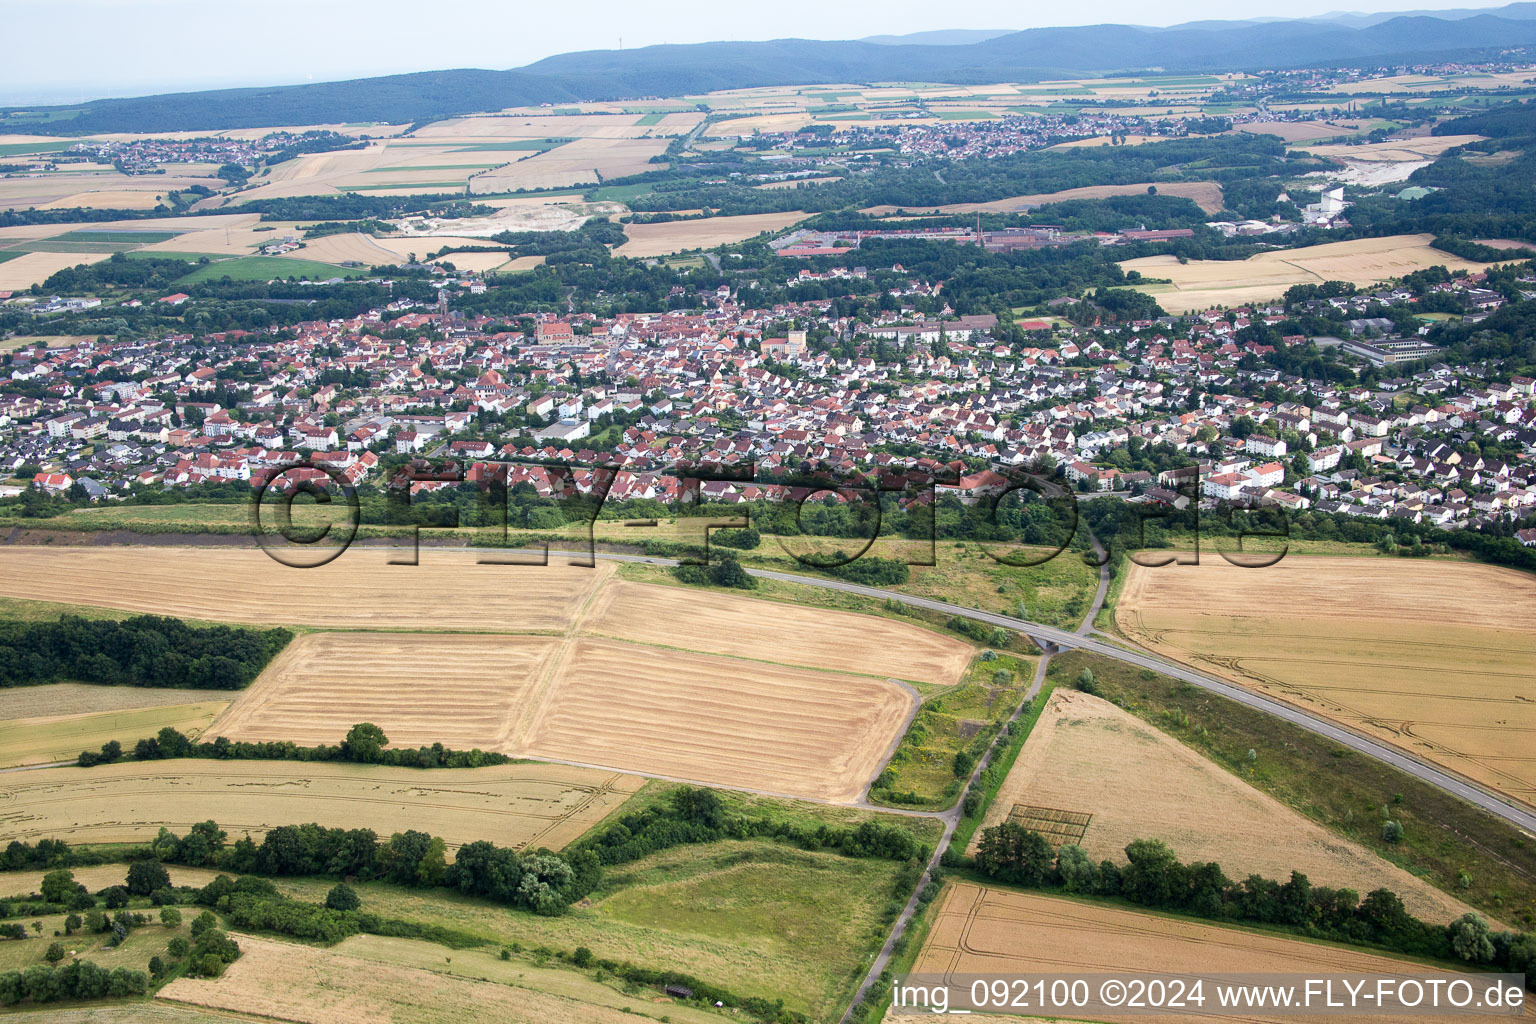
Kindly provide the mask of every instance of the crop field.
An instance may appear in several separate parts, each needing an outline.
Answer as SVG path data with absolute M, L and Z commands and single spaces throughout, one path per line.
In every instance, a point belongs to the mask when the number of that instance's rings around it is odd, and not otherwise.
M 526 700 L 529 683 L 558 645 L 557 637 L 460 634 L 357 633 L 310 633 L 292 642 L 218 724 L 217 733 L 245 741 L 290 741 L 304 745 L 333 744 L 355 723 L 367 720 L 382 726 L 393 744 L 410 747 L 440 743 L 455 749 L 504 750 L 507 735 Z
M 290 624 L 326 628 L 487 631 L 561 631 L 569 626 L 582 594 L 591 592 L 613 569 L 608 562 L 591 569 L 581 567 L 480 565 L 478 552 L 424 550 L 418 566 L 388 564 L 399 552 L 356 547 L 323 567 L 300 570 L 281 565 L 257 549 L 165 547 L 58 548 L 12 546 L 0 551 L 0 595 L 49 601 L 66 595 L 72 603 L 120 608 L 131 611 L 248 624 Z
M 619 773 L 548 764 L 518 764 L 438 771 L 336 763 L 180 760 L 173 762 L 129 762 L 90 768 L 63 767 L 21 772 L 7 785 L 0 809 L 0 831 L 17 839 L 60 838 L 75 843 L 119 843 L 151 840 L 162 825 L 180 833 L 199 821 L 214 819 L 234 837 L 245 831 L 259 833 L 279 825 L 319 820 L 331 827 L 368 828 L 385 835 L 410 827 L 442 837 L 451 847 L 483 838 L 505 846 L 562 848 L 619 806 L 640 787 L 642 780 Z
M 37 175 L 0 178 L 0 209 L 20 209 L 48 205 L 58 208 L 81 206 L 103 207 L 111 205 L 102 201 L 95 193 L 138 193 L 146 196 L 143 208 L 151 208 L 168 192 L 200 185 L 211 188 L 221 188 L 225 183 L 217 178 L 169 173 L 162 175 L 125 175 L 109 169 L 91 172 L 65 171 Z
M 613 562 L 596 567 L 479 565 L 477 552 L 423 550 L 420 566 L 390 566 L 388 551 L 361 547 L 318 569 L 298 570 L 279 565 L 257 550 L 225 548 L 13 548 L 0 552 L 0 593 L 37 600 L 66 591 L 74 602 L 233 622 L 290 623 L 368 632 L 312 633 L 297 639 L 209 730 L 232 739 L 335 743 L 358 721 L 373 721 L 397 744 L 473 747 L 838 802 L 855 801 L 899 737 L 916 702 L 915 692 L 899 680 L 950 686 L 963 674 L 973 649 L 957 638 L 892 619 L 612 579 Z
M 1127 195 L 1144 195 L 1149 187 L 1155 187 L 1159 195 L 1190 198 L 1207 213 L 1218 212 L 1224 204 L 1221 188 L 1217 182 L 1160 182 L 1135 184 L 1087 186 L 1050 193 L 1020 195 L 987 202 L 951 204 L 921 209 L 905 208 L 910 212 L 953 214 L 984 212 L 1010 213 L 1050 203 L 1081 199 L 1097 199 Z M 891 215 L 899 208 L 887 205 L 867 208 L 863 212 L 875 215 Z
M 169 692 L 164 689 L 127 686 L 112 686 L 78 683 L 54 683 L 48 684 L 0 688 L 0 722 L 16 719 L 79 715 L 164 707 L 169 699 L 182 703 L 227 702 L 233 695 L 227 690 L 179 689 Z M 9 619 L 22 618 L 9 608 L 0 609 L 0 616 Z
M 707 248 L 737 242 L 764 232 L 778 231 L 804 218 L 806 214 L 796 211 L 789 212 L 727 216 L 649 224 L 627 224 L 624 229 L 629 240 L 615 249 L 616 255 L 640 258 L 667 255 L 688 249 Z
M 668 139 L 659 138 L 583 138 L 475 176 L 469 183 L 471 193 L 488 193 L 562 187 L 581 184 L 595 184 L 605 179 L 619 178 L 656 169 L 650 162 L 652 157 L 661 155 L 667 149 Z
M 944 684 L 957 682 L 974 652 L 959 640 L 889 620 L 768 603 L 749 598 L 713 593 L 701 601 L 696 591 L 615 580 L 600 592 L 587 617 L 586 628 L 593 633 L 637 642 L 721 654 L 758 661 L 788 662 L 823 669 Z
M 552 702 L 532 717 L 527 745 L 530 755 L 620 767 L 663 775 L 843 803 L 855 801 L 875 774 L 918 701 L 908 690 L 885 681 L 586 638 L 576 642 L 562 663 Z
M 1536 693 L 1531 689 L 1536 640 L 1529 626 L 1536 614 L 1536 578 L 1515 571 L 1466 562 L 1388 559 L 1290 557 L 1266 569 L 1243 569 L 1209 558 L 1196 567 L 1158 570 L 1133 566 L 1117 606 L 1117 623 L 1127 636 L 1161 653 L 1260 690 L 1400 747 L 1527 804 L 1536 803 Z
M 380 245 L 372 236 L 356 232 L 350 232 L 323 236 L 307 240 L 303 248 L 297 251 L 298 258 L 334 264 L 351 261 L 361 263 L 366 266 L 381 265 L 390 265 L 401 262 L 400 256 L 391 250 Z
M 227 707 L 230 695 L 226 693 L 222 701 L 183 704 L 87 714 L 40 716 L 0 722 L 0 767 L 44 763 L 75 758 L 82 750 L 96 750 L 109 740 L 117 740 L 129 749 L 137 739 L 155 735 L 161 728 L 171 727 L 195 738 Z M 179 691 L 153 691 L 162 701 L 179 698 Z
M 1370 851 L 1327 830 L 1115 705 L 1077 691 L 1057 688 L 986 815 L 983 828 L 1010 819 L 1083 846 L 1094 862 L 1109 859 L 1124 864 L 1124 847 L 1135 839 L 1150 838 L 1166 841 L 1184 861 L 1215 861 L 1234 879 L 1257 873 L 1283 882 L 1294 868 L 1308 875 L 1314 884 L 1351 888 L 1361 893 L 1384 886 L 1399 894 L 1413 915 L 1443 923 L 1469 911 L 1467 906 Z M 1025 823 L 1030 808 L 1068 812 L 1049 816 L 1062 824 Z M 1068 823 L 1079 827 L 1081 839 L 1064 835 Z
M 912 970 L 916 973 L 1001 976 L 1103 972 L 1125 977 L 1147 974 L 1202 976 L 1224 973 L 1369 974 L 1404 976 L 1424 971 L 1419 966 L 1362 951 L 1058 898 L 961 884 L 951 884 L 940 898 L 933 923 Z M 1209 1011 L 1201 1020 L 1270 1024 L 1293 1018 L 1248 1011 L 1226 1015 Z M 1374 1016 L 1369 1019 L 1387 1024 L 1409 1024 L 1415 1016 Z M 1096 1011 L 1093 1017 L 1112 1022 L 1146 1020 L 1135 1016 L 1102 1016 Z
M 29 288 L 34 284 L 40 284 L 57 271 L 83 264 L 91 264 L 108 258 L 110 254 L 106 252 L 92 253 L 70 253 L 29 252 L 0 262 L 0 290 L 17 291 Z
M 1120 267 L 1156 279 L 1170 279 L 1172 284 L 1142 284 L 1137 288 L 1153 296 L 1169 313 L 1180 314 L 1219 305 L 1232 306 L 1279 299 L 1290 286 L 1337 280 L 1364 286 L 1439 264 L 1451 271 L 1481 269 L 1485 264 L 1465 260 L 1431 247 L 1432 236 L 1423 234 L 1361 239 L 1260 253 L 1242 261 L 1191 260 L 1184 265 L 1171 255 L 1144 257 L 1123 262 Z
M 1287 142 L 1308 142 L 1354 134 L 1363 130 L 1367 123 L 1359 121 L 1258 121 L 1241 124 L 1240 130 L 1248 133 L 1274 135 Z

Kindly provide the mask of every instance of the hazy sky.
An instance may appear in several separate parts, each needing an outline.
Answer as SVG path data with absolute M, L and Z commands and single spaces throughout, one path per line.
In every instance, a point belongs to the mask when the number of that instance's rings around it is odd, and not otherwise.
M 1436 7 L 1421 0 L 1238 0 L 1168 0 L 1154 5 L 1126 0 L 1090 0 L 1070 5 L 983 0 L 786 0 L 757 4 L 731 0 L 451 0 L 437 3 L 408 0 L 0 0 L 0 104 L 59 102 L 187 89 L 334 80 L 388 73 L 463 67 L 511 68 L 562 52 L 671 43 L 796 37 L 837 39 L 951 28 L 1005 29 L 1112 22 L 1165 26 L 1190 20 L 1319 15 L 1341 9 L 1365 12 Z M 1506 0 L 1449 0 L 1444 7 L 1501 6 Z

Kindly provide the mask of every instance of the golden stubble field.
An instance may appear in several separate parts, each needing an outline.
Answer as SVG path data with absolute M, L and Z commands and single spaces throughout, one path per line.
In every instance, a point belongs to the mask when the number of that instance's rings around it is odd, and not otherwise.
M 1153 296 L 1169 313 L 1178 314 L 1210 308 L 1279 300 L 1291 285 L 1343 281 L 1363 286 L 1395 278 L 1432 266 L 1475 272 L 1487 266 L 1431 248 L 1432 235 L 1418 234 L 1361 239 L 1263 252 L 1241 261 L 1192 260 L 1182 264 L 1172 255 L 1144 257 L 1121 262 L 1122 270 L 1140 272 L 1145 278 L 1170 280 L 1172 284 L 1144 284 L 1136 287 Z
M 642 258 L 666 255 L 690 249 L 706 248 L 738 242 L 764 232 L 779 231 L 805 218 L 805 212 L 791 211 L 780 213 L 753 214 L 647 224 L 628 224 L 623 227 L 628 240 L 614 250 L 615 255 Z
M 329 827 L 369 829 L 386 836 L 409 827 L 443 838 L 450 848 L 483 838 L 504 846 L 562 848 L 618 807 L 644 782 L 633 775 L 561 765 L 521 764 L 425 772 L 418 769 L 332 763 L 252 761 L 182 760 L 120 763 L 92 768 L 61 767 L 12 774 L 0 790 L 0 833 L 26 841 L 48 836 L 76 843 L 124 843 L 151 840 L 162 825 L 183 834 L 193 823 L 213 819 L 235 839 L 247 831 L 257 835 L 279 825 L 319 820 Z
M 918 974 L 1017 976 L 1111 973 L 1121 977 L 1174 974 L 1188 976 L 1240 973 L 1301 975 L 1378 974 L 1398 977 L 1423 976 L 1422 966 L 1352 949 L 1052 897 L 959 883 L 950 885 L 940 899 L 932 925 L 912 970 Z M 1248 1012 L 1221 1015 L 1207 1002 L 1202 1020 L 1277 1024 L 1295 1017 Z M 1422 1016 L 1340 1016 L 1329 1019 L 1409 1024 Z M 1189 1020 L 1176 1016 L 1116 1016 L 1094 1013 L 1094 1019 L 1114 1022 Z M 888 1021 L 948 1019 L 933 1017 L 887 1016 Z
M 596 568 L 481 565 L 479 552 L 424 550 L 418 566 L 390 565 L 390 558 L 410 557 L 392 549 L 356 547 L 320 568 L 296 569 L 281 565 L 259 550 L 247 547 L 131 547 L 61 548 L 13 546 L 0 551 L 0 594 L 232 623 L 354 629 L 558 632 L 568 628 L 584 594 L 591 594 L 613 569 L 601 561 Z
M 1118 624 L 1128 637 L 1162 654 L 1239 682 L 1402 748 L 1526 804 L 1536 803 L 1536 637 L 1536 579 L 1518 571 L 1459 561 L 1290 556 L 1268 569 L 1242 569 L 1215 558 L 1194 566 L 1154 569 L 1132 566 L 1116 611 Z
M 963 674 L 973 650 L 958 639 L 895 620 L 614 579 L 610 562 L 596 567 L 479 565 L 477 552 L 423 549 L 420 566 L 389 566 L 390 551 L 358 547 L 321 569 L 291 570 L 254 550 L 234 548 L 12 548 L 0 552 L 0 595 L 38 599 L 66 596 L 72 601 L 211 620 L 304 626 L 325 631 L 300 635 L 209 729 L 209 734 L 243 740 L 337 743 L 353 723 L 374 721 L 397 746 L 440 743 L 840 803 L 855 802 L 882 764 L 919 701 L 911 682 L 951 685 Z
M 1112 703 L 1076 691 L 1056 690 L 988 812 L 982 828 L 1002 823 L 1018 804 L 1092 814 L 1080 844 L 1094 861 L 1125 862 L 1124 847 L 1137 838 L 1164 840 L 1185 861 L 1216 861 L 1232 879 L 1257 874 L 1284 882 L 1294 868 L 1317 884 L 1365 892 L 1384 886 L 1399 894 L 1412 914 L 1426 920 L 1446 923 L 1471 909 L 1365 848 L 1336 836 Z

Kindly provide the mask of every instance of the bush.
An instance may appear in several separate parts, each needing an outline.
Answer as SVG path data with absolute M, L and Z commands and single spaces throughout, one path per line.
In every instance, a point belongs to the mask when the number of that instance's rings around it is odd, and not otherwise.
M 360 898 L 352 887 L 343 883 L 339 883 L 326 893 L 325 906 L 330 909 L 340 911 L 349 911 L 358 909 L 361 904 Z
M 725 546 L 745 550 L 756 549 L 761 544 L 761 534 L 755 529 L 749 527 L 742 529 L 723 529 L 711 531 L 710 536 L 711 540 Z
M 176 928 L 180 926 L 182 922 L 182 914 L 176 907 L 167 906 L 162 908 L 159 917 L 163 926 L 167 928 Z

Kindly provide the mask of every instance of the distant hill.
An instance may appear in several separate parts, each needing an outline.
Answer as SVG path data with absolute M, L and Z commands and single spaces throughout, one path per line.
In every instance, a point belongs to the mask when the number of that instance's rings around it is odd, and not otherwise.
M 919 32 L 902 35 L 878 35 L 865 37 L 858 41 L 883 45 L 967 45 L 1014 33 L 1014 29 L 984 30 L 955 29 Z
M 762 42 L 726 42 L 578 52 L 556 56 L 510 71 L 462 69 L 283 87 L 218 90 L 99 101 L 71 106 L 0 109 L 0 130 L 72 136 L 117 131 L 209 130 L 347 121 L 414 122 L 513 106 L 674 96 L 737 88 L 872 81 L 924 81 L 972 84 L 1156 70 L 1173 74 L 1430 59 L 1464 59 L 1536 43 L 1536 3 L 1519 3 L 1492 13 L 1463 11 L 1395 17 L 1356 26 L 1347 15 L 1326 19 L 1196 23 L 1168 28 L 1108 25 L 1036 29 L 993 35 L 972 42 L 950 41 L 957 33 L 926 33 L 879 42 L 785 39 Z
M 1339 12 L 1321 16 L 1310 20 L 1322 20 L 1354 28 L 1363 28 L 1382 23 L 1397 17 L 1423 16 L 1446 20 L 1459 20 L 1484 15 L 1492 15 L 1509 20 L 1525 20 L 1536 19 L 1536 2 L 1522 2 L 1512 3 L 1500 8 L 1461 9 L 1437 11 L 1425 10 L 1394 12 L 1379 12 L 1367 14 Z

